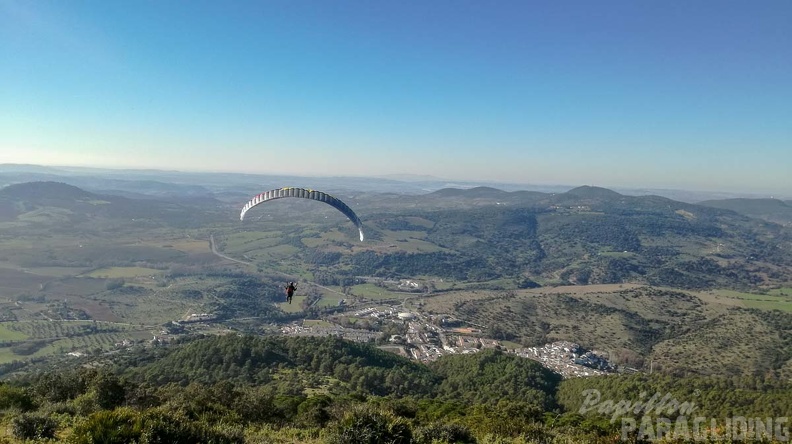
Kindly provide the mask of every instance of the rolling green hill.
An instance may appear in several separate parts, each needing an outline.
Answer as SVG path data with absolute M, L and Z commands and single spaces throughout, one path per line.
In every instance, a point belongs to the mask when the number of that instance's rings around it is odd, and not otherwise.
M 432 313 L 448 314 L 486 328 L 484 335 L 532 346 L 561 340 L 574 342 L 607 355 L 612 362 L 623 366 L 678 375 L 764 376 L 771 374 L 785 378 L 792 376 L 792 313 L 753 309 L 707 302 L 692 293 L 647 287 L 620 288 L 614 285 L 593 287 L 579 286 L 565 292 L 563 287 L 502 292 L 478 291 L 474 294 L 456 295 L 452 293 L 427 300 L 424 309 Z
M 231 380 L 251 384 L 267 384 L 281 372 L 289 370 L 309 372 L 318 377 L 337 379 L 345 384 L 351 391 L 360 390 L 364 392 L 382 395 L 393 393 L 405 395 L 416 395 L 432 391 L 437 381 L 426 367 L 393 354 L 368 346 L 335 338 L 283 337 L 260 337 L 228 335 L 197 340 L 178 347 L 155 350 L 148 354 L 135 355 L 129 360 L 120 363 L 119 367 L 126 370 L 130 378 L 158 385 L 174 382 L 185 385 L 190 382 L 210 384 Z
M 340 275 L 411 276 L 421 267 L 425 274 L 447 279 L 478 281 L 509 278 L 519 281 L 527 279 L 547 285 L 614 283 L 634 282 L 685 288 L 750 288 L 763 285 L 779 285 L 791 280 L 792 255 L 787 254 L 792 242 L 792 233 L 789 229 L 740 215 L 731 211 L 679 202 L 657 196 L 634 197 L 595 187 L 581 187 L 562 194 L 534 193 L 530 195 L 487 188 L 441 190 L 421 197 L 409 197 L 410 206 L 405 208 L 403 200 L 388 201 L 389 211 L 381 209 L 366 219 L 367 234 L 376 243 L 361 246 L 342 254 L 332 272 Z M 338 252 L 337 246 L 312 241 L 311 256 L 324 248 Z M 389 243 L 390 250 L 381 248 L 382 242 Z

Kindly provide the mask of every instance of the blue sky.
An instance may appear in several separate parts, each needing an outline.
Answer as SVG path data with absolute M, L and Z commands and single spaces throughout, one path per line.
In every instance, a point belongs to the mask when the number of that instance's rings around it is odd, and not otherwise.
M 194 1 L 0 1 L 0 162 L 333 176 L 346 175 L 428 174 L 449 179 L 486 180 L 522 183 L 650 187 L 792 194 L 792 7 L 791 1 L 489 1 Z

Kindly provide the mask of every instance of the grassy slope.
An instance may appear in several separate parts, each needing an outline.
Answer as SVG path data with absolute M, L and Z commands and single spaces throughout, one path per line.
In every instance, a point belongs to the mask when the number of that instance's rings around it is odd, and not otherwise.
M 770 359 L 786 348 L 784 339 L 790 333 L 745 309 L 702 300 L 690 293 L 649 288 L 638 288 L 604 291 L 602 287 L 586 293 L 586 287 L 575 287 L 567 293 L 559 293 L 565 288 L 526 290 L 499 294 L 495 292 L 451 293 L 427 300 L 425 308 L 434 312 L 454 314 L 462 319 L 480 324 L 491 330 L 496 325 L 527 345 L 556 340 L 570 340 L 609 354 L 615 360 L 633 366 L 649 368 L 650 364 L 657 370 L 691 374 L 762 375 L 773 369 L 788 367 L 789 362 Z

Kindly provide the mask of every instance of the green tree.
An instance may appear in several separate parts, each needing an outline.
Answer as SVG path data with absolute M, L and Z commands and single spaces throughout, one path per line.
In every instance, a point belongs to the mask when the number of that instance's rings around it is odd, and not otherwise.
M 33 439 L 37 440 L 42 439 L 53 439 L 55 438 L 58 425 L 55 419 L 45 416 L 37 414 L 26 414 L 26 413 L 14 418 L 11 425 L 12 433 L 16 438 L 26 440 Z
M 388 411 L 383 411 L 367 405 L 361 405 L 346 413 L 342 419 L 336 424 L 331 433 L 329 441 L 330 444 L 377 444 L 381 443 L 402 444 L 409 444 L 412 440 L 412 431 L 408 422 Z
M 118 377 L 107 372 L 101 372 L 90 382 L 90 389 L 94 392 L 98 406 L 103 409 L 112 409 L 123 404 L 126 397 L 126 389 Z

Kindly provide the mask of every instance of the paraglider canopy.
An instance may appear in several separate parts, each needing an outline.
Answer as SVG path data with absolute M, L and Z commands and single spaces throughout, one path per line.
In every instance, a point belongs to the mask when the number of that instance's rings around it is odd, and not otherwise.
M 240 220 L 244 221 L 245 215 L 250 209 L 262 203 L 272 200 L 289 197 L 310 199 L 323 202 L 335 208 L 344 214 L 351 221 L 355 224 L 359 231 L 360 241 L 362 242 L 364 238 L 362 223 L 358 217 L 350 207 L 340 200 L 326 193 L 319 191 L 301 188 L 289 187 L 284 187 L 271 190 L 257 195 L 243 206 L 240 216 Z

